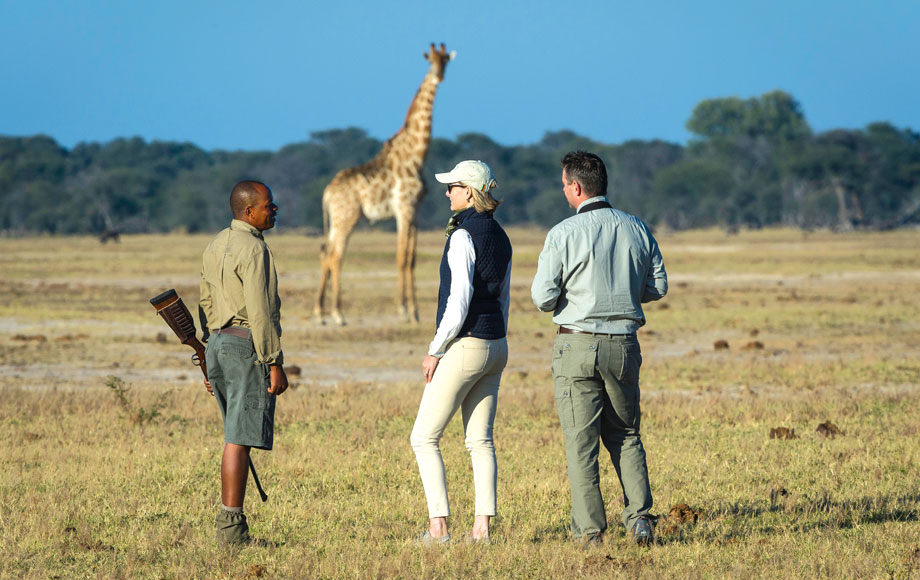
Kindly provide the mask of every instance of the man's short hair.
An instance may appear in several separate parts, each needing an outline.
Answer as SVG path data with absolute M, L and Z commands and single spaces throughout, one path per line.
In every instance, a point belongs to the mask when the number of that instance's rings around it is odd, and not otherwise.
M 244 213 L 246 208 L 253 206 L 258 196 L 269 189 L 263 182 L 247 180 L 237 183 L 231 192 L 230 201 L 231 210 L 235 218 L 239 218 Z
M 583 151 L 574 151 L 566 154 L 563 158 L 561 164 L 569 184 L 574 180 L 579 182 L 584 193 L 590 197 L 602 195 L 606 195 L 608 182 L 605 164 L 597 155 Z

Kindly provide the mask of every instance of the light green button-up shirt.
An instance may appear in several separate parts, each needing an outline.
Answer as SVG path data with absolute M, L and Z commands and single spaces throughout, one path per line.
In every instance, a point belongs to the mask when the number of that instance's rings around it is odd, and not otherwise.
M 234 219 L 228 228 L 220 232 L 204 251 L 201 278 L 199 313 L 204 328 L 214 330 L 228 326 L 240 326 L 250 329 L 258 364 L 282 364 L 280 309 L 281 303 L 277 287 L 277 275 L 273 257 L 260 231 L 246 222 Z
M 553 323 L 576 330 L 613 334 L 630 334 L 646 323 L 641 303 L 658 300 L 667 293 L 667 277 L 659 247 L 645 223 L 636 217 L 610 207 L 577 214 L 564 220 L 550 230 L 539 258 L 537 272 L 532 285 L 532 300 L 541 311 L 554 311 Z M 588 199 L 579 205 L 579 210 L 592 203 L 607 200 L 602 196 Z

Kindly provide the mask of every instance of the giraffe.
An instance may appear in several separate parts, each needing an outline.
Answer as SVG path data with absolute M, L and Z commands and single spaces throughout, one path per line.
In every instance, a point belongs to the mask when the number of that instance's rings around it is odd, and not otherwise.
M 398 274 L 398 290 L 397 305 L 399 313 L 407 320 L 417 324 L 418 318 L 414 273 L 417 236 L 416 210 L 426 192 L 421 172 L 430 142 L 433 104 L 438 85 L 443 79 L 447 63 L 455 57 L 455 51 L 448 53 L 443 43 L 438 50 L 433 43 L 423 57 L 430 63 L 430 67 L 410 105 L 403 126 L 382 147 L 381 151 L 365 164 L 340 171 L 325 188 L 322 199 L 324 226 L 327 238 L 320 251 L 321 273 L 314 314 L 319 323 L 325 323 L 323 306 L 327 282 L 331 276 L 331 315 L 338 325 L 346 324 L 340 309 L 340 278 L 342 262 L 348 240 L 361 215 L 372 222 L 394 218 L 397 223 L 397 240 L 396 263 Z

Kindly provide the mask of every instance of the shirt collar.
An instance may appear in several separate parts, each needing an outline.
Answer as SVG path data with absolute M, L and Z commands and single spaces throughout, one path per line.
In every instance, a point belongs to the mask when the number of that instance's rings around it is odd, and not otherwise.
M 230 226 L 230 229 L 234 231 L 241 231 L 250 233 L 256 237 L 260 239 L 264 239 L 261 231 L 256 228 L 250 224 L 244 221 L 236 219 L 232 219 Z
M 579 205 L 576 209 L 576 212 L 580 210 L 585 206 L 602 201 L 607 201 L 607 196 L 595 196 L 590 198 L 589 198 L 581 203 Z

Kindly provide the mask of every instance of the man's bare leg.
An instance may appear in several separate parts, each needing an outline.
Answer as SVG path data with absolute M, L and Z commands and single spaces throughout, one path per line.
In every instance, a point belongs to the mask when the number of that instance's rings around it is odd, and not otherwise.
M 222 459 L 221 467 L 222 501 L 223 505 L 229 508 L 242 508 L 244 500 L 248 475 L 248 467 L 250 447 L 227 443 L 226 442 Z

